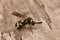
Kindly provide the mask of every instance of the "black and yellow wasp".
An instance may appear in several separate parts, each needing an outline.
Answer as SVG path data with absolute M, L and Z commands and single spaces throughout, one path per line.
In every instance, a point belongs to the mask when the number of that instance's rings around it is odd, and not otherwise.
M 24 19 L 19 21 L 15 24 L 15 27 L 19 30 L 24 28 L 25 27 L 27 26 L 25 25 L 30 25 L 34 26 L 36 24 L 41 24 L 43 22 L 36 22 L 30 17 L 28 17 L 17 12 L 14 12 L 11 14 L 19 17 L 22 17 Z

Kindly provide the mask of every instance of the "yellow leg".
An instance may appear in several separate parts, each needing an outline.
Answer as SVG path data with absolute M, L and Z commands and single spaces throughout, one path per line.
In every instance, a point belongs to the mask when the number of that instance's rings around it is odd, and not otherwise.
M 30 26 L 30 30 L 33 34 L 33 29 L 31 23 Z
M 33 29 L 31 23 L 30 25 L 28 24 L 24 26 L 26 26 L 26 30 L 28 27 L 33 34 Z

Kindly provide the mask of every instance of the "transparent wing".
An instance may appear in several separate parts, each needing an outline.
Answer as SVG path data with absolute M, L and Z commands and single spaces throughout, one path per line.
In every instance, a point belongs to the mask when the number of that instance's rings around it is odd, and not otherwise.
M 17 12 L 13 12 L 12 15 L 19 17 L 26 18 L 27 16 L 25 14 L 23 15 Z

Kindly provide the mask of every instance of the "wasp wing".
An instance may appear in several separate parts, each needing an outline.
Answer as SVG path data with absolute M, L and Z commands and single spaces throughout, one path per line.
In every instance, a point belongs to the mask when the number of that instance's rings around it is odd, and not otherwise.
M 12 15 L 19 17 L 25 18 L 28 17 L 17 12 L 13 12 Z

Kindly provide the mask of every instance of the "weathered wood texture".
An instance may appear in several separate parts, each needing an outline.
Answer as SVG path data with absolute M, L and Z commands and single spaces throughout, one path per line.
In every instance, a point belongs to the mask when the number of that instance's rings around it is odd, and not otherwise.
M 60 9 L 59 3 L 60 5 L 60 1 L 58 0 L 0 0 L 0 40 L 60 40 L 60 33 L 59 35 L 60 31 L 59 32 L 60 28 L 59 25 L 60 27 L 60 18 L 59 20 L 60 15 L 59 12 L 60 14 L 59 9 L 60 11 L 59 7 Z M 22 18 L 17 17 L 12 15 L 12 12 L 16 12 L 14 11 L 21 13 L 22 14 L 26 14 L 26 16 L 31 17 L 36 21 L 41 21 L 44 23 L 37 25 L 33 26 L 37 28 L 35 29 L 33 29 L 33 35 L 29 29 L 24 30 L 26 29 L 20 31 L 16 30 L 15 25 L 16 22 L 22 19 Z M 49 26 L 53 28 L 51 30 L 49 27 Z

